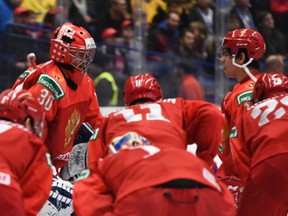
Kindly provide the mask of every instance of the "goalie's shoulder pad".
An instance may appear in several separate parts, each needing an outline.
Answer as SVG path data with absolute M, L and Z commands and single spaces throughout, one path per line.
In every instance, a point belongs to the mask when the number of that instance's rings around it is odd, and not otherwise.
M 30 74 L 31 74 L 32 71 L 30 70 L 26 70 L 17 78 L 20 79 L 24 79 Z
M 46 88 L 52 92 L 56 99 L 57 100 L 58 100 L 65 96 L 65 93 L 60 84 L 51 77 L 49 75 L 45 74 L 41 74 L 37 82 L 37 83 L 42 85 L 46 87 Z

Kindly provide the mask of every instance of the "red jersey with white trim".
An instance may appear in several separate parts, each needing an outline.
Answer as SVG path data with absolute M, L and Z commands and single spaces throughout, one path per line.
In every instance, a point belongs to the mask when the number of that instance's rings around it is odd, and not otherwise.
M 244 161 L 248 157 L 251 161 L 251 169 L 255 166 L 260 162 L 270 157 L 284 153 L 288 153 L 287 136 L 288 120 L 288 95 L 284 95 L 269 99 L 268 99 L 256 104 L 241 118 L 237 124 L 237 131 L 238 135 L 237 139 L 243 147 L 243 154 L 238 157 L 236 162 L 237 166 L 236 169 L 240 176 L 244 181 L 247 179 L 248 172 L 241 167 L 243 159 Z
M 41 140 L 21 125 L 6 121 L 0 120 L 0 174 L 0 184 L 6 186 L 23 194 L 24 207 L 26 211 L 27 215 L 36 215 L 40 210 L 48 198 L 51 189 L 52 181 L 52 175 L 51 162 L 48 156 L 47 149 L 42 140 Z M 1 214 L 3 214 L 4 209 L 1 209 Z M 14 203 L 14 200 L 10 201 Z M 8 213 L 9 209 L 7 209 Z
M 98 160 L 102 153 L 115 137 L 120 136 L 128 132 L 135 132 L 149 140 L 153 144 L 161 148 L 175 148 L 186 149 L 188 144 L 196 143 L 198 147 L 196 153 L 203 160 L 213 169 L 215 165 L 213 159 L 217 153 L 217 149 L 221 140 L 221 132 L 224 123 L 224 119 L 222 114 L 216 105 L 203 101 L 184 100 L 181 98 L 174 98 L 172 99 L 166 99 L 153 103 L 140 104 L 123 108 L 110 114 L 103 122 L 101 126 L 98 138 L 89 142 L 88 153 L 88 160 L 91 165 Z
M 233 199 L 227 188 L 222 182 L 211 173 L 206 163 L 189 152 L 182 149 L 172 148 L 168 148 L 160 149 L 153 145 L 144 145 L 121 150 L 114 154 L 99 160 L 97 172 L 93 172 L 88 178 L 75 183 L 73 192 L 74 208 L 77 215 L 104 215 L 102 213 L 112 207 L 113 203 L 116 203 L 126 196 L 136 191 L 144 188 L 156 186 L 177 179 L 190 179 L 207 186 L 217 191 L 223 195 L 223 199 L 229 200 L 233 203 Z M 92 202 L 94 206 L 84 207 L 87 201 Z M 89 194 L 84 192 L 89 190 Z
M 252 106 L 252 93 L 254 88 L 255 82 L 248 76 L 234 86 L 233 90 L 226 95 L 222 103 L 222 112 L 224 113 L 226 121 L 223 132 L 223 140 L 220 146 L 219 151 L 219 156 L 223 162 L 220 169 L 220 172 L 224 172 L 224 176 L 236 175 L 234 168 L 233 158 L 237 158 L 239 153 L 241 155 L 241 145 L 234 139 L 230 139 L 238 135 L 237 134 L 235 128 L 236 123 L 241 116 L 245 113 L 250 106 Z M 261 75 L 258 73 L 252 74 L 257 78 Z
M 35 97 L 44 108 L 46 120 L 48 127 L 48 133 L 45 142 L 52 156 L 53 164 L 57 169 L 65 165 L 69 159 L 75 136 L 80 126 L 83 122 L 87 122 L 94 128 L 99 126 L 103 118 L 100 111 L 92 79 L 85 72 L 81 83 L 78 85 L 76 90 L 71 89 L 68 85 L 59 67 L 53 62 L 53 61 L 49 61 L 38 66 L 34 71 L 31 67 L 21 75 L 12 87 L 17 89 L 20 88 L 28 89 Z

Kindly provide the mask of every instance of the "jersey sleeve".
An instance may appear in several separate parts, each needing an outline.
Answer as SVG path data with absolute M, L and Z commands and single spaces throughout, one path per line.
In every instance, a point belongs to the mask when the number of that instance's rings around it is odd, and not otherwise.
M 34 68 L 30 67 L 22 73 L 16 80 L 12 87 L 12 89 L 28 89 L 30 85 L 31 86 L 35 84 L 35 79 L 37 75 L 39 72 L 38 70 L 34 70 L 32 69 Z
M 37 82 L 37 83 L 29 88 L 28 91 L 32 93 L 39 103 L 39 104 L 43 106 L 43 109 L 45 113 L 45 118 L 47 122 L 49 122 L 53 121 L 56 115 L 58 108 L 58 100 L 59 100 L 64 96 L 64 92 L 60 86 L 51 78 L 47 75 L 42 75 Z M 52 86 L 57 86 L 57 90 L 51 90 Z
M 107 127 L 107 123 L 106 118 L 105 118 L 100 126 L 100 127 L 95 130 L 95 134 L 90 138 L 88 145 L 88 166 L 93 168 L 97 167 L 98 161 L 105 153 L 106 149 L 105 138 L 105 131 Z
M 96 215 L 103 215 L 107 213 L 112 212 L 114 200 L 111 191 L 105 183 L 99 171 L 97 170 L 91 169 L 88 178 L 79 181 L 74 184 L 73 195 L 73 204 L 74 210 L 77 216 Z M 93 203 L 93 205 L 89 205 L 89 203 Z
M 93 82 L 89 77 L 89 83 L 90 101 L 87 114 L 86 113 L 86 117 L 85 121 L 89 122 L 89 123 L 94 129 L 99 127 L 103 119 L 103 115 L 101 114 L 99 105 Z
M 187 134 L 187 142 L 190 144 L 197 143 L 197 148 L 196 155 L 200 158 L 207 162 L 211 169 L 215 169 L 215 164 L 213 160 L 216 155 L 219 144 L 221 140 L 221 132 L 224 125 L 224 118 L 218 107 L 214 104 L 203 101 L 184 101 L 184 127 Z

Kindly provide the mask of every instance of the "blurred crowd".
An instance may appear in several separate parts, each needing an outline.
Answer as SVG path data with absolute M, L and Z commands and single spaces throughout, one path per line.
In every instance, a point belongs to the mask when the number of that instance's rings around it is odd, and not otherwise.
M 122 92 L 124 82 L 129 75 L 135 75 L 135 58 L 140 58 L 137 49 L 137 38 L 143 36 L 142 41 L 145 45 L 144 54 L 147 71 L 159 78 L 165 97 L 175 97 L 180 96 L 186 99 L 212 100 L 208 91 L 210 84 L 214 82 L 214 70 L 216 49 L 216 0 L 153 0 L 149 1 L 127 0 L 41 0 L 0 0 L 0 62 L 2 66 L 1 79 L 6 81 L 1 84 L 0 88 L 5 89 L 28 67 L 26 55 L 31 52 L 35 53 L 39 62 L 43 62 L 49 60 L 49 39 L 54 28 L 66 21 L 82 26 L 88 30 L 95 40 L 98 48 L 92 65 L 89 71 L 91 77 L 95 78 L 95 85 L 100 105 L 105 106 L 124 105 L 122 97 L 118 92 Z M 263 62 L 263 71 L 275 70 L 285 73 L 285 63 L 288 47 L 288 30 L 286 22 L 288 15 L 288 0 L 231 0 L 231 7 L 225 14 L 225 32 L 240 28 L 249 28 L 257 30 L 263 35 L 267 50 Z M 145 30 L 139 35 L 139 29 Z

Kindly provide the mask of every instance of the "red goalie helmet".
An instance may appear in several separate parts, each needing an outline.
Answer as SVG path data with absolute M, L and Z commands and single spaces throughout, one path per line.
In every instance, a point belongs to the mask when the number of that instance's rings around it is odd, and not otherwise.
M 89 66 L 93 59 L 95 53 L 96 47 L 94 40 L 88 32 L 84 28 L 71 24 L 73 23 L 66 22 L 61 26 L 56 29 L 53 34 L 50 43 L 50 59 L 60 63 L 71 65 L 83 72 L 86 72 Z
M 38 102 L 32 95 L 31 93 L 26 90 L 15 90 L 7 89 L 0 94 L 0 118 L 10 120 L 16 123 L 24 124 L 25 121 L 28 117 L 32 119 L 33 128 L 36 135 L 41 138 L 43 137 L 44 127 L 45 126 L 44 121 L 44 113 L 41 106 Z
M 126 105 L 130 105 L 135 101 L 141 99 L 149 99 L 153 101 L 156 101 L 163 98 L 162 91 L 160 86 L 157 80 L 150 74 L 140 74 L 142 75 L 131 76 L 127 79 L 125 85 L 123 95 L 124 101 Z
M 254 30 L 250 29 L 238 29 L 227 33 L 227 35 L 223 38 L 222 45 L 222 49 L 225 48 L 230 48 L 232 52 L 232 54 L 236 55 L 237 54 L 239 49 L 243 48 L 247 50 L 248 56 L 250 58 L 254 58 L 252 59 L 257 60 L 261 59 L 265 52 L 266 51 L 266 47 L 265 42 L 261 34 L 258 32 Z

